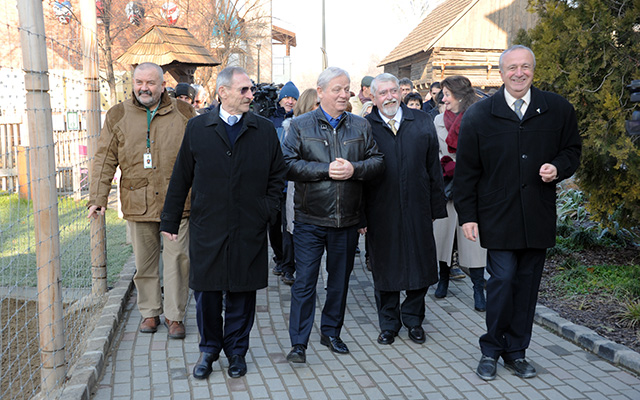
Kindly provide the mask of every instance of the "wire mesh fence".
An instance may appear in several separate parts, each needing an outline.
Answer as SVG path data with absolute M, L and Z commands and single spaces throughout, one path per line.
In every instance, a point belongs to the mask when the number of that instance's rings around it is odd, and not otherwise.
M 88 173 L 90 162 L 90 143 L 100 132 L 88 128 L 92 124 L 87 120 L 101 111 L 100 100 L 93 110 L 87 106 L 87 81 L 83 66 L 94 64 L 97 71 L 97 57 L 82 53 L 82 24 L 73 14 L 66 20 L 56 10 L 60 2 L 44 0 L 44 32 L 38 31 L 37 24 L 25 24 L 19 10 L 24 5 L 12 0 L 0 0 L 0 10 L 6 17 L 0 29 L 0 179 L 0 399 L 27 399 L 39 394 L 41 398 L 53 398 L 53 389 L 62 385 L 70 365 L 83 353 L 83 340 L 103 304 L 104 296 L 92 292 L 92 231 L 87 217 Z M 107 251 L 116 255 L 109 265 L 109 275 L 112 282 L 132 250 L 125 243 L 125 224 L 117 216 L 113 203 L 107 213 Z M 45 44 L 46 54 L 31 44 L 38 40 Z M 104 105 L 106 84 L 100 82 Z

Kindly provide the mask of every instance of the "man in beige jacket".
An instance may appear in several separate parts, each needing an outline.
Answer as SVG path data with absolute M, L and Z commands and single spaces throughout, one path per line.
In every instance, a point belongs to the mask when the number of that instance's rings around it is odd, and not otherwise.
M 122 172 L 120 183 L 122 211 L 131 231 L 136 267 L 134 281 L 137 291 L 137 304 L 143 319 L 139 330 L 144 333 L 155 333 L 160 323 L 159 315 L 164 314 L 170 338 L 181 339 L 185 338 L 184 318 L 188 297 L 189 260 L 188 255 L 188 210 L 183 216 L 178 241 L 165 241 L 162 247 L 159 227 L 160 217 L 173 167 L 184 133 L 187 121 L 197 113 L 189 104 L 170 98 L 166 93 L 162 67 L 152 63 L 142 63 L 135 68 L 133 76 L 133 87 L 134 97 L 114 106 L 107 112 L 91 171 L 89 207 L 89 217 L 104 215 L 114 173 L 119 165 Z M 164 297 L 164 308 L 159 275 L 159 255 L 163 255 Z

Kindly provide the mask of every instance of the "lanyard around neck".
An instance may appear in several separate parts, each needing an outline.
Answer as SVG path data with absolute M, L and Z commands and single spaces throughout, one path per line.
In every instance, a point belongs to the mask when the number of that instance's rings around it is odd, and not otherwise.
M 147 116 L 147 137 L 146 148 L 150 150 L 150 126 L 151 122 L 157 111 L 160 103 L 159 102 L 153 111 L 151 111 L 148 107 L 144 107 L 146 108 Z

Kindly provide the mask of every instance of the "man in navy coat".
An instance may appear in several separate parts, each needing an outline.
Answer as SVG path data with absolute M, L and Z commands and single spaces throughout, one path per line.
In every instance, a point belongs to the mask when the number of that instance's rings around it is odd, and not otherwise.
M 487 268 L 490 278 L 487 283 L 486 333 L 479 338 L 482 356 L 476 372 L 484 380 L 495 379 L 497 359 L 502 357 L 505 367 L 519 377 L 530 378 L 536 376 L 536 370 L 524 357 L 530 341 L 538 291 L 547 249 L 555 245 L 556 218 L 556 183 L 571 176 L 579 166 L 581 147 L 574 107 L 561 96 L 532 87 L 536 57 L 530 48 L 516 45 L 503 52 L 499 62 L 500 72 L 504 85 L 496 94 L 471 106 L 463 117 L 460 129 L 457 163 L 453 189 L 455 206 L 466 238 L 475 242 L 480 232 L 481 245 L 488 249 Z
M 186 197 L 191 189 L 191 215 L 189 226 L 190 242 L 189 253 L 191 265 L 189 287 L 194 290 L 201 356 L 194 368 L 193 374 L 196 379 L 206 379 L 212 371 L 212 364 L 223 350 L 229 360 L 228 375 L 236 379 L 247 373 L 245 358 L 249 345 L 249 338 L 255 317 L 256 290 L 266 287 L 268 275 L 267 225 L 276 223 L 284 184 L 285 167 L 279 141 L 272 122 L 248 111 L 253 98 L 252 83 L 244 70 L 238 67 L 227 67 L 218 74 L 216 85 L 221 104 L 216 110 L 189 120 L 170 182 L 161 219 L 160 229 L 169 240 L 175 240 L 179 229 L 179 221 Z

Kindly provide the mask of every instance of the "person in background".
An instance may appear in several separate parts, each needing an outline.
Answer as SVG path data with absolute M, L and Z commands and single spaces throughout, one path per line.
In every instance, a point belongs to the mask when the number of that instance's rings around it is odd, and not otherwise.
M 296 279 L 292 287 L 289 332 L 292 348 L 286 358 L 292 363 L 306 363 L 306 350 L 314 321 L 317 283 L 322 256 L 326 248 L 326 267 L 328 274 L 325 304 L 320 323 L 320 343 L 336 353 L 343 354 L 349 353 L 349 349 L 340 337 L 345 312 L 349 278 L 352 271 L 358 238 L 357 225 L 360 220 L 363 181 L 372 179 L 384 169 L 383 157 L 377 148 L 367 121 L 360 117 L 345 111 L 350 97 L 350 78 L 345 70 L 335 67 L 329 67 L 319 75 L 317 89 L 320 107 L 292 120 L 283 145 L 283 152 L 288 169 L 287 178 L 295 183 L 295 207 L 294 238 L 296 269 Z
M 292 285 L 296 281 L 294 276 L 295 270 L 294 245 L 293 243 L 294 219 L 294 199 L 295 187 L 294 182 L 288 181 L 286 190 L 285 211 L 283 214 L 283 257 L 281 281 L 288 285 Z M 317 93 L 316 89 L 306 89 L 300 96 L 293 109 L 294 117 L 315 110 L 319 105 Z M 283 127 L 285 131 L 285 138 L 288 133 L 291 119 L 287 119 L 283 121 Z
M 371 101 L 370 87 L 373 77 L 371 76 L 364 76 L 361 81 L 361 88 L 357 96 L 350 97 L 349 101 L 352 106 L 352 111 L 349 111 L 354 114 L 359 115 L 364 103 Z
M 528 378 L 536 376 L 536 368 L 524 358 L 530 342 L 539 286 L 543 270 L 547 249 L 556 245 L 556 184 L 572 175 L 580 164 L 581 144 L 575 110 L 568 101 L 555 93 L 542 91 L 532 86 L 535 68 L 535 54 L 527 47 L 518 44 L 504 51 L 499 58 L 499 71 L 504 84 L 494 95 L 471 106 L 465 113 L 460 125 L 455 176 L 453 183 L 454 203 L 465 237 L 472 241 L 481 240 L 481 246 L 487 249 L 487 270 L 490 276 L 486 286 L 487 298 L 486 321 L 487 331 L 479 339 L 482 355 L 475 373 L 483 380 L 493 380 L 496 376 L 498 358 L 502 358 L 507 369 L 519 377 Z
M 429 117 L 433 120 L 434 120 L 436 116 L 444 112 L 446 108 L 444 103 L 443 100 L 444 95 L 440 90 L 436 95 L 435 101 L 437 105 L 437 107 L 431 109 L 428 113 Z M 423 109 L 424 111 L 424 106 Z
M 180 83 L 176 85 L 175 90 L 176 99 L 181 100 L 189 104 L 193 105 L 194 100 L 196 91 L 192 86 L 186 83 Z
M 401 91 L 400 99 L 404 99 L 407 95 L 413 92 L 414 86 L 412 81 L 408 78 L 403 78 L 399 80 L 399 84 Z
M 433 82 L 430 86 L 429 90 L 429 94 L 430 98 L 428 101 L 424 101 L 423 106 L 423 111 L 427 112 L 427 113 L 431 110 L 438 107 L 437 106 L 436 97 L 439 92 L 441 91 L 440 82 Z
M 293 110 L 299 96 L 299 91 L 293 82 L 289 81 L 280 89 L 277 101 L 276 109 L 268 118 L 273 122 L 281 144 L 284 139 L 284 134 L 283 121 L 293 117 Z M 283 246 L 290 246 L 283 243 L 283 235 L 282 214 L 280 213 L 276 218 L 278 222 L 269 226 L 269 240 L 274 255 L 273 259 L 276 265 L 272 268 L 272 273 L 279 276 L 283 276 L 283 264 L 294 265 L 293 253 L 287 253 L 292 258 L 284 260 Z M 285 186 L 282 198 L 282 202 L 284 202 L 287 190 Z
M 434 242 L 432 220 L 446 217 L 442 178 L 438 156 L 438 144 L 433 123 L 422 110 L 412 110 L 401 102 L 401 91 L 397 78 L 391 74 L 382 73 L 373 80 L 371 90 L 375 107 L 366 118 L 370 123 L 374 138 L 384 156 L 385 169 L 382 175 L 366 182 L 363 200 L 367 226 L 359 230 L 361 234 L 367 234 L 380 330 L 377 342 L 384 345 L 391 345 L 403 326 L 407 328 L 409 339 L 418 344 L 425 343 L 426 336 L 422 326 L 425 316 L 425 296 L 430 285 L 437 283 L 437 270 L 436 247 Z M 405 291 L 407 297 L 400 303 L 400 291 Z
M 92 165 L 89 195 L 89 217 L 96 217 L 105 213 L 114 174 L 119 165 L 122 174 L 120 181 L 122 211 L 130 229 L 135 258 L 136 272 L 133 279 L 137 292 L 137 305 L 143 319 L 138 330 L 143 333 L 156 333 L 160 322 L 160 315 L 164 313 L 169 338 L 182 340 L 185 336 L 184 318 L 188 301 L 189 258 L 188 254 L 189 238 L 189 203 L 175 221 L 182 229 L 174 241 L 162 240 L 160 233 L 160 219 L 169 180 L 188 120 L 197 115 L 193 108 L 184 102 L 173 99 L 164 91 L 165 84 L 162 68 L 154 63 L 145 62 L 138 65 L 133 72 L 133 97 L 114 106 L 107 112 Z M 159 268 L 159 260 L 161 253 L 164 267 L 163 273 L 164 293 L 161 287 Z
M 419 93 L 415 92 L 410 92 L 412 93 L 409 93 L 405 96 L 403 101 L 407 107 L 413 109 L 418 110 L 422 110 L 423 104 L 422 97 Z
M 198 111 L 207 107 L 207 99 L 208 95 L 207 92 L 203 86 L 198 84 L 193 84 L 192 87 L 194 88 L 195 92 L 193 103 L 194 108 Z
M 216 84 L 221 103 L 217 113 L 211 112 L 192 119 L 188 123 L 171 178 L 159 228 L 170 243 L 186 228 L 179 223 L 185 201 L 191 190 L 192 208 L 189 230 L 192 239 L 189 248 L 191 263 L 189 286 L 193 289 L 196 302 L 196 317 L 200 338 L 199 348 L 201 353 L 193 371 L 194 379 L 205 379 L 212 373 L 212 363 L 218 359 L 222 350 L 229 359 L 228 375 L 235 379 L 247 373 L 246 356 L 256 311 L 256 291 L 268 285 L 267 225 L 273 223 L 281 205 L 285 168 L 277 135 L 270 121 L 249 111 L 253 97 L 251 81 L 244 70 L 238 67 L 227 67 L 218 74 Z
M 479 241 L 472 242 L 465 239 L 462 229 L 458 223 L 458 216 L 454 208 L 451 190 L 455 167 L 460 123 L 466 110 L 478 100 L 470 81 L 465 76 L 450 76 L 441 82 L 443 101 L 446 109 L 443 113 L 436 116 L 434 122 L 438 136 L 440 161 L 445 182 L 445 194 L 447 198 L 447 218 L 438 220 L 434 224 L 434 230 L 435 240 L 438 252 L 439 268 L 439 279 L 435 294 L 435 298 L 443 298 L 447 295 L 453 260 L 454 244 L 457 244 L 458 265 L 469 268 L 470 277 L 473 283 L 474 299 L 474 308 L 478 311 L 485 312 L 486 306 L 484 289 L 485 283 L 484 273 L 486 262 L 486 250 L 481 247 Z

